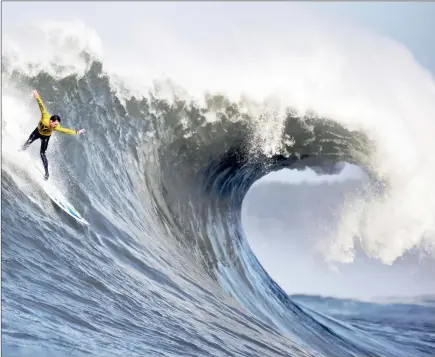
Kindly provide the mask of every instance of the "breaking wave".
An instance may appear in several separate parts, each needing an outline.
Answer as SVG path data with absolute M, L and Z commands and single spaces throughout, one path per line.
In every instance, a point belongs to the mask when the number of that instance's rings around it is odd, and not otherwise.
M 334 67 L 341 75 L 352 77 L 357 85 L 344 94 L 348 81 L 315 105 L 329 84 L 313 93 L 313 100 L 300 105 L 296 93 L 289 100 L 272 96 L 260 101 L 244 94 L 237 99 L 223 92 L 205 92 L 199 101 L 172 80 L 157 80 L 142 94 L 130 92 L 126 83 L 106 71 L 104 61 L 90 49 L 98 42 L 95 34 L 82 27 L 83 36 L 66 34 L 89 41 L 68 41 L 75 60 L 53 62 L 51 58 L 29 64 L 12 39 L 8 39 L 2 67 L 3 84 L 2 175 L 3 349 L 11 355 L 62 354 L 75 355 L 226 355 L 275 356 L 279 355 L 372 356 L 431 355 L 435 347 L 429 338 L 396 340 L 393 332 L 377 333 L 294 301 L 268 275 L 250 249 L 241 224 L 241 208 L 246 193 L 254 183 L 267 174 L 284 168 L 304 169 L 308 167 L 319 173 L 340 173 L 344 162 L 356 164 L 371 178 L 365 186 L 363 199 L 345 202 L 337 231 L 325 238 L 323 254 L 327 262 L 353 262 L 356 243 L 369 255 L 388 265 L 415 247 L 431 253 L 434 246 L 435 173 L 434 144 L 429 135 L 435 124 L 435 92 L 433 80 L 408 59 L 388 71 L 388 75 L 407 68 L 404 80 L 388 77 L 395 84 L 381 85 L 368 97 L 363 97 L 372 87 L 360 80 L 361 63 Z M 52 113 L 60 114 L 66 127 L 86 128 L 86 136 L 74 138 L 57 135 L 50 144 L 49 155 L 53 180 L 90 223 L 89 228 L 80 227 L 54 208 L 41 191 L 29 163 L 17 160 L 16 150 L 35 126 L 39 111 L 28 94 L 36 87 Z M 392 47 L 386 57 L 405 53 L 404 49 Z M 36 142 L 28 153 L 39 163 Z M 434 333 L 434 326 L 428 323 L 428 329 Z M 51 36 L 61 36 L 52 30 Z

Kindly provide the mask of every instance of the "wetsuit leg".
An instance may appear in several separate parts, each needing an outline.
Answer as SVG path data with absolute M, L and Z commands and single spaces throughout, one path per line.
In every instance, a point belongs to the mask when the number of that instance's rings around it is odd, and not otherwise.
M 22 150 L 24 151 L 25 150 L 29 147 L 31 143 L 33 143 L 36 139 L 40 138 L 40 135 L 37 128 L 30 134 L 30 135 L 28 139 L 24 144 L 21 149 Z
M 49 175 L 48 168 L 48 162 L 45 153 L 47 149 L 50 136 L 45 136 L 47 137 L 41 136 L 41 143 L 40 154 L 43 164 L 45 171 L 45 179 L 48 179 Z

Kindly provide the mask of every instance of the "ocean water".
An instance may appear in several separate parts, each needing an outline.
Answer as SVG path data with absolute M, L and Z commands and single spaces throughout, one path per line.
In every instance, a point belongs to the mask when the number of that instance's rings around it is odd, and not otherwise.
M 324 253 L 329 260 L 350 262 L 355 239 L 373 256 L 388 265 L 411 248 L 420 247 L 431 254 L 434 243 L 434 159 L 428 155 L 434 144 L 429 134 L 434 127 L 435 93 L 434 79 L 408 57 L 385 74 L 382 80 L 406 68 L 406 77 L 373 92 L 357 73 L 362 91 L 337 89 L 324 101 L 303 104 L 301 94 L 291 97 L 290 103 L 259 102 L 246 96 L 238 100 L 224 92 L 204 92 L 201 100 L 189 95 L 189 89 L 169 81 L 156 81 L 140 94 L 106 69 L 104 58 L 96 56 L 87 44 L 72 58 L 54 63 L 51 58 L 38 58 L 38 64 L 21 57 L 26 45 L 15 39 L 5 44 L 2 71 L 2 350 L 4 356 L 408 356 L 433 356 L 435 352 L 435 299 L 431 296 L 406 301 L 366 302 L 318 296 L 288 295 L 269 275 L 250 248 L 241 220 L 242 203 L 251 186 L 266 174 L 285 167 L 299 169 L 309 167 L 320 173 L 336 173 L 344 161 L 360 166 L 370 177 L 362 197 L 343 210 L 342 226 Z M 36 87 L 50 112 L 62 115 L 64 127 L 85 128 L 87 133 L 79 137 L 55 134 L 48 147 L 51 180 L 91 225 L 83 227 L 53 204 L 41 188 L 39 142 L 35 142 L 25 154 L 16 152 L 35 126 L 40 113 L 29 93 Z M 65 36 L 65 42 L 53 41 L 49 46 L 72 46 L 75 54 L 80 43 Z M 73 36 L 94 36 L 85 26 Z M 353 75 L 351 64 L 335 75 Z M 391 56 L 408 53 L 391 45 Z M 405 141 L 408 150 L 397 153 Z M 312 95 L 321 99 L 322 89 Z M 61 31 L 47 33 L 56 38 Z M 409 83 L 419 83 L 418 91 Z

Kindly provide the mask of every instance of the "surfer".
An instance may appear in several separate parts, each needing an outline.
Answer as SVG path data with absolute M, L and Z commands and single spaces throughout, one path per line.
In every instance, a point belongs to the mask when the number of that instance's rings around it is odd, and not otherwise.
M 49 176 L 48 167 L 48 162 L 45 154 L 48 146 L 48 143 L 53 131 L 58 131 L 63 133 L 73 135 L 86 133 L 84 129 L 76 130 L 68 129 L 60 126 L 61 118 L 57 115 L 50 116 L 45 107 L 37 91 L 38 90 L 33 90 L 32 94 L 37 101 L 41 112 L 41 118 L 36 129 L 31 133 L 27 141 L 23 145 L 21 150 L 25 150 L 37 139 L 41 140 L 40 154 L 43 164 L 45 171 L 45 180 L 48 180 Z

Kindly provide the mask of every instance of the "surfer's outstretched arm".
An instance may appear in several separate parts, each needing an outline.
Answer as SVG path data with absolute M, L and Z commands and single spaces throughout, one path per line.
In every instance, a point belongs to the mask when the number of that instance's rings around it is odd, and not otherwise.
M 35 98 L 36 99 L 40 109 L 42 115 L 48 115 L 48 113 L 43 103 L 43 102 L 38 93 L 36 90 L 35 91 L 34 89 L 32 93 Z
M 58 125 L 52 130 L 55 130 L 63 133 L 72 135 L 81 134 L 85 132 L 85 130 L 83 129 L 79 130 L 75 130 L 62 127 L 59 125 Z

